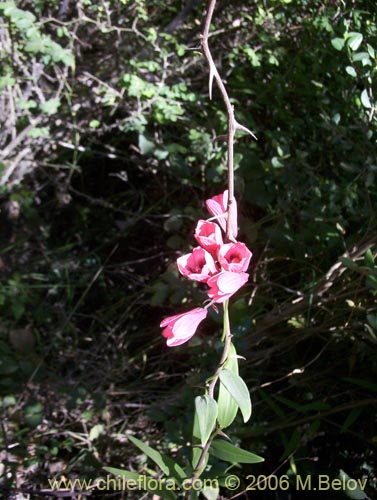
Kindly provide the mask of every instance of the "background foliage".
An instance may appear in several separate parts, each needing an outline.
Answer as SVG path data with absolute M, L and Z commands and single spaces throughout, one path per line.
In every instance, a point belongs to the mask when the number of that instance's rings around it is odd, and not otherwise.
M 174 262 L 181 250 L 194 244 L 190 235 L 196 219 L 205 216 L 204 199 L 222 191 L 226 178 L 224 144 L 213 139 L 224 132 L 227 120 L 218 94 L 210 102 L 207 93 L 207 69 L 199 49 L 204 2 L 150 1 L 26 1 L 0 3 L 0 178 L 1 218 L 0 299 L 1 489 L 35 490 L 34 497 L 48 498 L 38 492 L 54 476 L 97 478 L 103 465 L 149 471 L 148 459 L 129 443 L 126 435 L 135 435 L 186 463 L 192 425 L 194 396 L 217 362 L 220 325 L 216 315 L 207 331 L 201 331 L 189 345 L 167 350 L 157 326 L 164 315 L 174 314 L 180 304 L 203 298 L 200 286 L 190 285 L 178 277 Z M 253 251 L 252 278 L 231 308 L 235 346 L 246 359 L 240 367 L 251 391 L 254 411 L 247 427 L 238 419 L 231 432 L 233 441 L 266 458 L 264 463 L 235 469 L 241 478 L 251 474 L 328 474 L 335 479 L 343 470 L 352 478 L 368 477 L 367 495 L 374 496 L 376 488 L 375 432 L 377 315 L 376 216 L 376 76 L 377 22 L 374 2 L 283 0 L 219 2 L 210 43 L 232 97 L 239 120 L 257 133 L 258 143 L 241 136 L 236 144 L 236 181 L 240 212 L 241 237 Z M 299 498 L 300 492 L 283 493 L 260 492 L 260 498 Z M 329 492 L 328 498 L 344 498 L 344 492 Z

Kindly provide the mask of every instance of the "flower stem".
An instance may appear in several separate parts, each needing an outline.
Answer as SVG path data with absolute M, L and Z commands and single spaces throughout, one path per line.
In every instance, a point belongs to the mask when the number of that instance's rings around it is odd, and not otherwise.
M 214 398 L 215 388 L 219 378 L 219 375 L 223 368 L 225 363 L 228 359 L 232 336 L 230 328 L 229 313 L 228 305 L 230 300 L 226 300 L 223 305 L 223 333 L 222 340 L 224 344 L 223 347 L 223 351 L 218 365 L 214 375 L 210 378 L 210 382 L 207 389 L 209 397 Z M 212 442 L 220 431 L 215 423 L 212 433 L 204 445 L 197 464 L 192 475 L 192 481 L 200 477 L 204 465 Z

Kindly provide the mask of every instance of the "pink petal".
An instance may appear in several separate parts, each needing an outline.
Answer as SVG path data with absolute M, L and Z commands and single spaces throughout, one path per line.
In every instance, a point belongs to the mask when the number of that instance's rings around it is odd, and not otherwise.
M 168 325 L 173 321 L 178 319 L 183 314 L 179 314 L 177 315 L 171 316 L 166 318 L 161 321 L 160 326 L 160 327 L 164 327 Z
M 219 217 L 217 220 L 224 232 L 226 231 L 226 217 L 228 205 L 228 190 L 226 190 L 221 194 L 217 195 L 205 201 L 209 213 L 215 217 Z M 235 206 L 232 211 L 231 227 L 231 231 L 234 238 L 236 238 L 238 233 L 237 216 L 237 207 L 236 202 L 234 199 Z
M 166 318 L 162 321 L 160 326 L 166 326 L 162 333 L 165 338 L 167 338 L 167 345 L 171 347 L 179 345 L 189 340 L 195 333 L 200 322 L 204 320 L 207 315 L 207 309 L 201 308 L 196 308 L 188 312 Z
M 249 277 L 248 273 L 236 273 L 228 271 L 223 271 L 219 276 L 217 282 L 218 287 L 221 292 L 226 293 L 233 293 L 236 291 L 246 283 Z

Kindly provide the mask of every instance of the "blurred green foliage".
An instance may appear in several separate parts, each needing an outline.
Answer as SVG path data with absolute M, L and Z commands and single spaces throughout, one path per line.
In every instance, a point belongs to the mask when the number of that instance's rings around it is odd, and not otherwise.
M 226 183 L 225 144 L 215 138 L 225 132 L 226 116 L 218 93 L 210 102 L 207 93 L 208 71 L 199 49 L 203 3 L 170 1 L 66 1 L 0 2 L 0 158 L 1 220 L 0 301 L 1 487 L 46 485 L 47 477 L 99 477 L 103 464 L 149 472 L 149 459 L 128 444 L 127 434 L 134 434 L 186 465 L 189 461 L 194 397 L 218 359 L 220 325 L 218 316 L 187 345 L 167 352 L 158 327 L 161 318 L 205 297 L 199 285 L 179 279 L 174 260 L 195 244 L 190 235 L 196 219 L 205 217 L 204 199 L 222 191 Z M 376 217 L 376 84 L 377 16 L 373 0 L 356 2 L 282 0 L 218 2 L 210 44 L 226 81 L 238 120 L 257 133 L 258 143 L 240 135 L 236 145 L 236 189 L 240 212 L 240 236 L 253 251 L 250 283 L 230 307 L 236 350 L 246 358 L 239 368 L 251 391 L 254 415 L 247 427 L 237 418 L 231 432 L 233 442 L 266 458 L 263 465 L 244 465 L 237 475 L 270 474 L 278 467 L 283 475 L 326 474 L 368 478 L 367 494 L 372 498 L 376 489 L 375 433 L 377 312 Z M 225 463 L 215 459 L 213 474 L 225 472 Z M 327 498 L 344 498 L 344 492 L 334 492 Z M 292 498 L 300 498 L 300 492 L 291 491 Z

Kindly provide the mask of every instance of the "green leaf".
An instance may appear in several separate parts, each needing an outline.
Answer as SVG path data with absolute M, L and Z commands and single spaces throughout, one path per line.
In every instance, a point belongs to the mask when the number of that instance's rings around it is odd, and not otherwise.
M 358 267 L 356 263 L 351 259 L 348 257 L 341 256 L 339 259 L 346 267 L 352 270 L 354 270 L 358 269 Z
M 219 496 L 219 487 L 205 486 L 201 491 L 202 495 L 208 500 L 217 500 Z
M 0 375 L 10 375 L 18 371 L 19 370 L 19 366 L 17 362 L 13 359 L 13 357 L 5 355 L 2 352 L 2 355 L 0 359 Z
M 372 252 L 371 249 L 368 249 L 365 254 L 364 257 L 364 259 L 365 265 L 371 268 L 374 268 L 375 263 L 374 261 L 374 257 Z
M 355 408 L 351 410 L 351 411 L 348 415 L 342 426 L 340 430 L 340 434 L 346 432 L 351 425 L 356 421 L 362 412 L 362 409 L 358 408 Z
M 377 315 L 367 314 L 367 320 L 371 327 L 375 330 L 377 330 Z
M 169 152 L 166 150 L 160 149 L 156 149 L 154 152 L 154 156 L 159 160 L 163 160 L 167 158 L 169 156 Z
M 127 488 L 127 482 L 125 485 L 125 490 L 128 489 L 137 491 L 138 490 L 144 490 L 168 500 L 174 500 L 177 498 L 175 494 L 167 489 L 156 489 L 156 479 L 152 478 L 148 476 L 125 470 L 115 468 L 111 467 L 104 467 L 104 470 L 118 477 L 124 477 L 129 482 L 129 486 Z M 130 487 L 132 483 L 132 488 Z
M 28 136 L 32 138 L 47 137 L 49 136 L 49 131 L 47 127 L 35 127 L 28 132 Z
M 100 125 L 100 121 L 96 120 L 98 119 L 94 119 L 89 122 L 89 127 L 93 129 L 95 129 L 99 127 Z
M 15 78 L 14 78 L 9 75 L 5 75 L 5 76 L 0 77 L 0 90 L 1 90 L 7 86 L 12 86 L 14 85 L 16 81 Z
M 43 420 L 43 407 L 41 403 L 37 401 L 31 401 L 33 402 L 29 402 L 25 408 L 25 414 L 24 418 L 26 423 L 29 427 L 34 428 L 41 424 Z
M 201 453 L 201 449 L 198 445 L 200 442 L 200 432 L 197 413 L 196 410 L 194 415 L 193 432 L 193 437 L 192 458 L 192 467 L 195 469 L 198 463 Z
M 37 107 L 37 103 L 34 100 L 30 99 L 28 100 L 18 100 L 17 103 L 17 107 L 18 105 L 20 109 L 25 110 L 29 109 L 33 109 Z
M 276 414 L 280 419 L 285 419 L 286 415 L 283 410 L 278 406 L 276 402 L 272 400 L 272 399 L 267 393 L 260 389 L 259 392 L 261 396 L 264 400 L 271 408 Z
M 39 105 L 42 112 L 48 115 L 51 115 L 56 113 L 60 105 L 60 100 L 58 99 L 51 99 Z
M 43 38 L 38 34 L 37 34 L 28 40 L 24 47 L 26 52 L 37 53 L 41 52 L 43 53 L 45 49 L 45 42 Z
M 209 449 L 210 454 L 224 461 L 232 463 L 259 463 L 264 461 L 265 459 L 248 451 L 237 447 L 223 440 L 214 440 L 211 445 L 210 450 Z
M 227 369 L 223 369 L 220 373 L 219 377 L 221 382 L 225 387 L 234 399 L 240 409 L 243 416 L 244 422 L 248 421 L 251 415 L 252 408 L 250 396 L 249 391 L 245 383 L 241 377 L 235 373 Z
M 359 48 L 361 44 L 363 39 L 363 35 L 360 33 L 350 32 L 352 33 L 349 33 L 347 41 L 347 45 L 351 48 L 351 50 L 355 51 Z
M 206 395 L 204 396 L 199 396 L 195 398 L 195 402 L 196 412 L 197 413 L 201 444 L 204 445 L 208 440 L 212 432 L 215 425 L 218 411 L 216 400 Z
M 139 134 L 138 145 L 139 148 L 142 155 L 148 155 L 153 153 L 156 148 L 155 144 L 145 136 L 143 134 Z
M 331 40 L 331 43 L 334 48 L 339 51 L 343 49 L 345 42 L 346 41 L 342 38 L 335 38 Z
M 369 98 L 367 89 L 364 89 L 361 94 L 361 101 L 364 107 L 368 109 L 370 109 L 372 106 Z
M 361 500 L 369 498 L 360 487 L 360 480 L 357 481 L 350 478 L 347 473 L 340 469 L 339 474 L 339 478 L 345 486 L 344 491 L 345 495 L 354 500 Z M 352 490 L 351 487 L 351 481 L 352 483 Z
M 238 405 L 235 400 L 231 395 L 224 385 L 220 383 L 219 389 L 218 400 L 218 414 L 217 419 L 220 427 L 223 429 L 231 425 L 235 418 L 238 410 Z M 229 370 L 237 375 L 238 375 L 238 362 L 236 350 L 232 342 L 229 351 L 229 356 L 224 368 Z
M 105 430 L 103 425 L 101 424 L 95 424 L 91 429 L 89 433 L 89 440 L 92 441 L 96 440 L 97 439 L 103 434 L 105 433 Z
M 362 62 L 363 66 L 370 65 L 372 64 L 370 59 L 369 56 L 368 52 L 359 52 L 352 55 L 352 61 L 355 62 Z
M 355 70 L 352 66 L 347 66 L 346 69 L 347 74 L 348 74 L 353 77 L 357 77 L 357 74 Z
M 343 377 L 342 380 L 353 383 L 354 384 L 360 387 L 373 391 L 377 392 L 377 384 L 372 382 L 368 380 L 358 379 L 347 377 Z
M 155 463 L 159 466 L 166 476 L 171 477 L 183 479 L 187 476 L 186 475 L 182 468 L 170 458 L 165 456 L 156 450 L 152 448 L 133 436 L 129 435 L 128 439 L 136 446 Z
M 370 56 L 370 57 L 374 59 L 375 57 L 375 51 L 373 47 L 369 44 L 367 44 L 367 49 Z
M 303 406 L 287 398 L 280 396 L 274 395 L 273 397 L 290 408 L 291 408 L 299 412 L 302 412 L 303 410 Z

